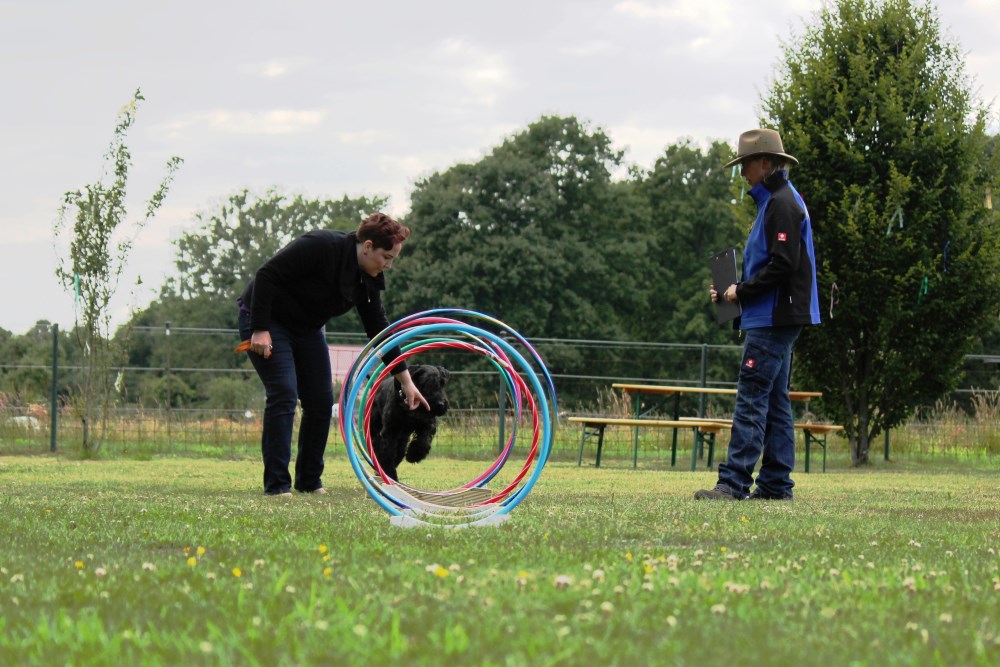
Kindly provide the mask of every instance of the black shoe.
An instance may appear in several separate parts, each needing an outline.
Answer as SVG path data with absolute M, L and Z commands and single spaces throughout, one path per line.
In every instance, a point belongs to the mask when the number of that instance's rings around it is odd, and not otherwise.
M 789 494 L 779 496 L 771 495 L 766 495 L 756 490 L 749 495 L 748 499 L 751 500 L 783 501 L 793 501 L 793 495 Z
M 712 489 L 703 489 L 695 492 L 694 497 L 697 500 L 724 500 L 737 501 L 741 498 L 733 494 L 732 490 L 728 487 L 720 484 Z

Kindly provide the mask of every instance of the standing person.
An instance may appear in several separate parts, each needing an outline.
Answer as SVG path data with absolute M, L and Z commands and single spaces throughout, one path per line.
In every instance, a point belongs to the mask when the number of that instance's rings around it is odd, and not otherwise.
M 313 230 L 292 241 L 261 266 L 238 298 L 240 339 L 251 341 L 248 355 L 265 388 L 266 399 L 261 443 L 264 468 L 264 492 L 268 495 L 289 495 L 292 488 L 300 492 L 326 493 L 321 480 L 334 400 L 329 353 L 325 335 L 326 321 L 355 307 L 370 339 L 389 325 L 379 294 L 386 287 L 383 272 L 391 268 L 411 230 L 387 215 L 376 212 L 361 222 L 356 232 Z M 395 370 L 409 408 L 429 407 L 403 362 Z M 293 424 L 297 401 L 302 407 L 294 481 L 289 473 Z M 383 361 L 388 365 L 402 353 L 397 347 L 384 353 Z
M 737 157 L 724 167 L 740 164 L 743 176 L 757 205 L 757 214 L 745 244 L 741 283 L 725 286 L 711 285 L 710 296 L 714 303 L 720 298 L 740 304 L 742 312 L 736 324 L 746 334 L 727 460 L 720 466 L 716 487 L 695 492 L 695 499 L 792 499 L 795 435 L 789 388 L 792 348 L 804 326 L 820 323 L 816 270 L 810 217 L 802 197 L 788 180 L 788 167 L 799 162 L 785 151 L 777 131 L 757 128 L 739 135 Z M 762 460 L 754 491 L 750 493 L 757 459 Z

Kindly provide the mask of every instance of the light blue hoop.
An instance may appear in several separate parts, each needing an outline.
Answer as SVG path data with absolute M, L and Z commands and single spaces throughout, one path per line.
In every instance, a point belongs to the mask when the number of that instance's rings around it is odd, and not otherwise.
M 340 396 L 340 424 L 351 467 L 368 494 L 394 518 L 404 518 L 411 525 L 443 525 L 455 527 L 490 524 L 504 518 L 526 497 L 537 481 L 551 451 L 554 417 L 557 411 L 554 383 L 539 354 L 520 334 L 502 322 L 482 313 L 459 309 L 437 309 L 415 314 L 395 322 L 370 341 L 358 356 L 345 379 Z M 404 356 L 418 354 L 423 346 L 440 345 L 454 340 L 447 333 L 458 334 L 461 347 L 486 355 L 502 375 L 512 396 L 518 383 L 529 388 L 534 406 L 533 419 L 538 434 L 536 456 L 525 461 L 522 476 L 533 462 L 534 469 L 522 478 L 516 488 L 510 488 L 502 498 L 495 498 L 485 504 L 462 506 L 421 503 L 417 507 L 402 489 L 411 487 L 377 479 L 364 436 L 364 425 L 360 423 L 364 410 L 356 409 L 367 404 L 374 379 L 385 371 L 380 357 L 387 350 L 399 347 Z M 494 464 L 495 470 L 475 484 L 480 487 L 495 476 L 506 462 L 511 447 Z M 456 318 L 478 320 L 492 325 L 499 333 L 466 323 Z M 420 492 L 421 497 L 453 495 L 467 486 L 448 492 Z M 511 374 L 518 371 L 528 381 L 515 383 Z M 526 351 L 527 357 L 503 337 L 510 338 Z M 545 378 L 544 387 L 538 378 L 539 373 Z M 423 337 L 423 344 L 414 340 Z

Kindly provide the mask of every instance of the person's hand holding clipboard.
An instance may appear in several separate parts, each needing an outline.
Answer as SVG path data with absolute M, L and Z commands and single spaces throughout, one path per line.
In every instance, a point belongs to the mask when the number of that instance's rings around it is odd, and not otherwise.
M 725 299 L 724 295 L 729 286 L 734 285 L 738 283 L 736 260 L 736 248 L 729 248 L 711 256 L 711 267 L 713 286 L 718 293 L 718 300 L 716 304 L 717 323 L 722 324 L 731 321 L 740 316 L 741 312 L 741 307 L 738 302 L 730 302 Z

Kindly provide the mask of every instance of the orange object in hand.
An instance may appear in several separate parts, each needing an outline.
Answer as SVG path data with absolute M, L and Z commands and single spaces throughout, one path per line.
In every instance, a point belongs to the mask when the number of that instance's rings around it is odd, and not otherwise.
M 246 352 L 251 350 L 251 342 L 249 339 L 240 342 L 235 348 L 234 352 L 238 353 L 242 352 Z

